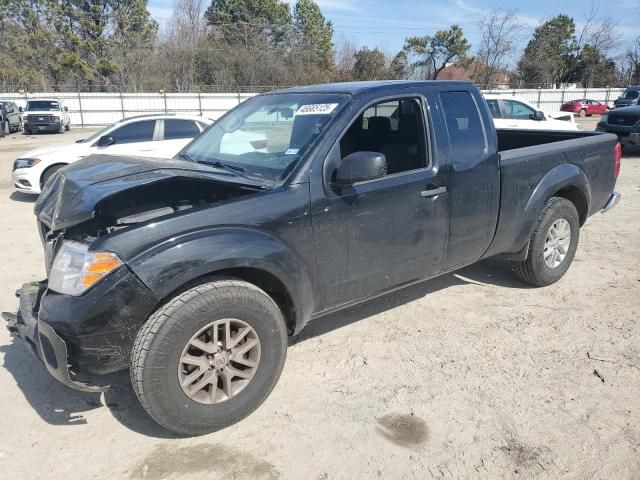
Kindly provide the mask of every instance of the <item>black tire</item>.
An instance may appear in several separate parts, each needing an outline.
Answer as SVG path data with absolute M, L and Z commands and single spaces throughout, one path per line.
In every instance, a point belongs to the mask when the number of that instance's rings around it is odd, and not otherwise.
M 586 117 L 587 115 L 587 113 L 585 109 L 580 109 L 579 114 L 580 117 Z
M 137 334 L 132 353 L 130 373 L 133 388 L 142 405 L 152 418 L 169 430 L 183 435 L 202 435 L 221 429 L 239 421 L 255 410 L 267 397 L 277 382 L 285 362 L 287 343 L 287 329 L 282 313 L 274 301 L 263 291 L 250 283 L 230 278 L 218 278 L 196 286 L 177 295 L 153 314 Z M 200 403 L 187 396 L 180 385 L 178 371 L 179 362 L 184 349 L 194 334 L 213 321 L 227 318 L 240 319 L 254 329 L 260 341 L 260 359 L 253 378 L 239 393 L 219 403 L 209 404 Z
M 66 129 L 63 123 L 61 121 L 60 126 L 58 133 L 63 134 L 66 132 Z
M 43 172 L 41 178 L 40 184 L 41 190 L 51 177 L 61 168 L 65 166 L 66 165 L 53 165 Z
M 65 127 L 67 132 L 70 131 L 70 122 L 65 126 L 67 127 Z
M 6 121 L 3 126 L 4 131 L 5 135 L 8 134 L 12 133 L 11 132 L 9 121 Z
M 555 283 L 565 274 L 573 261 L 579 240 L 580 223 L 578 213 L 574 204 L 565 198 L 553 197 L 547 203 L 540 216 L 535 230 L 530 239 L 527 260 L 512 262 L 515 273 L 524 281 L 534 286 L 542 287 Z M 552 226 L 560 219 L 565 219 L 569 223 L 570 231 L 570 242 L 566 253 L 560 264 L 552 268 L 545 261 L 544 255 L 547 236 Z

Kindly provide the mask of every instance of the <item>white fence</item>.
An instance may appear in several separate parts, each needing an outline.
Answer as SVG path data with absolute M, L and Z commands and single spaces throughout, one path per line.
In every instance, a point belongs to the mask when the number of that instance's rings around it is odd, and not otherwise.
M 171 112 L 194 114 L 216 119 L 233 107 L 256 94 L 252 93 L 37 93 L 33 97 L 53 96 L 61 99 L 70 110 L 72 124 L 76 126 L 94 126 L 107 125 L 123 118 L 141 114 Z M 622 88 L 610 89 L 568 89 L 564 90 L 536 89 L 493 90 L 484 92 L 516 96 L 524 99 L 546 111 L 557 111 L 564 102 L 575 99 L 587 98 L 603 102 L 610 103 L 622 93 Z M 23 107 L 30 95 L 22 93 L 0 93 L 0 100 L 11 100 Z

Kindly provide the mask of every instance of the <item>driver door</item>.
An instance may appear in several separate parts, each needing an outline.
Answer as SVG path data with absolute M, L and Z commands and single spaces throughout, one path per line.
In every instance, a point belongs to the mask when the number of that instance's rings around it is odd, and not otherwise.
M 325 169 L 328 173 L 325 183 L 325 194 L 312 205 L 312 220 L 319 281 L 325 310 L 435 273 L 441 269 L 445 252 L 445 241 L 448 229 L 448 196 L 445 174 L 432 162 L 431 146 L 426 133 L 425 99 L 413 96 L 389 100 L 371 105 L 358 115 L 333 148 L 325 162 Z M 358 151 L 376 151 L 384 154 L 387 161 L 387 175 L 378 179 L 357 183 L 350 187 L 337 189 L 330 184 L 331 174 L 346 155 Z

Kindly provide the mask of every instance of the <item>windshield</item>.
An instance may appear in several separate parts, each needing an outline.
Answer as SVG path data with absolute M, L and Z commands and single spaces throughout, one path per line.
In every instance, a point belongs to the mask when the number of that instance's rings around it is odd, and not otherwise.
M 638 97 L 639 93 L 637 90 L 626 90 L 621 96 L 620 98 L 622 99 L 626 99 L 631 100 L 635 99 Z
M 55 101 L 44 100 L 40 100 L 36 101 L 32 100 L 27 102 L 26 111 L 56 111 L 60 109 L 59 102 Z
M 290 172 L 348 100 L 348 94 L 292 94 L 282 93 L 255 97 L 246 101 L 224 116 L 186 148 L 182 153 L 183 157 L 201 163 L 215 164 L 243 172 L 248 176 L 272 181 L 283 180 Z

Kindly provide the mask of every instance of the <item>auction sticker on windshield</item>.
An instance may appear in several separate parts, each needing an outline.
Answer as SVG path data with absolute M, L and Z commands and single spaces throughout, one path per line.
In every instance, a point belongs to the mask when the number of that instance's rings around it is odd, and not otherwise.
M 332 113 L 338 105 L 338 103 L 330 103 L 328 104 L 311 104 L 303 105 L 299 107 L 295 114 L 296 116 L 303 115 L 324 115 Z

